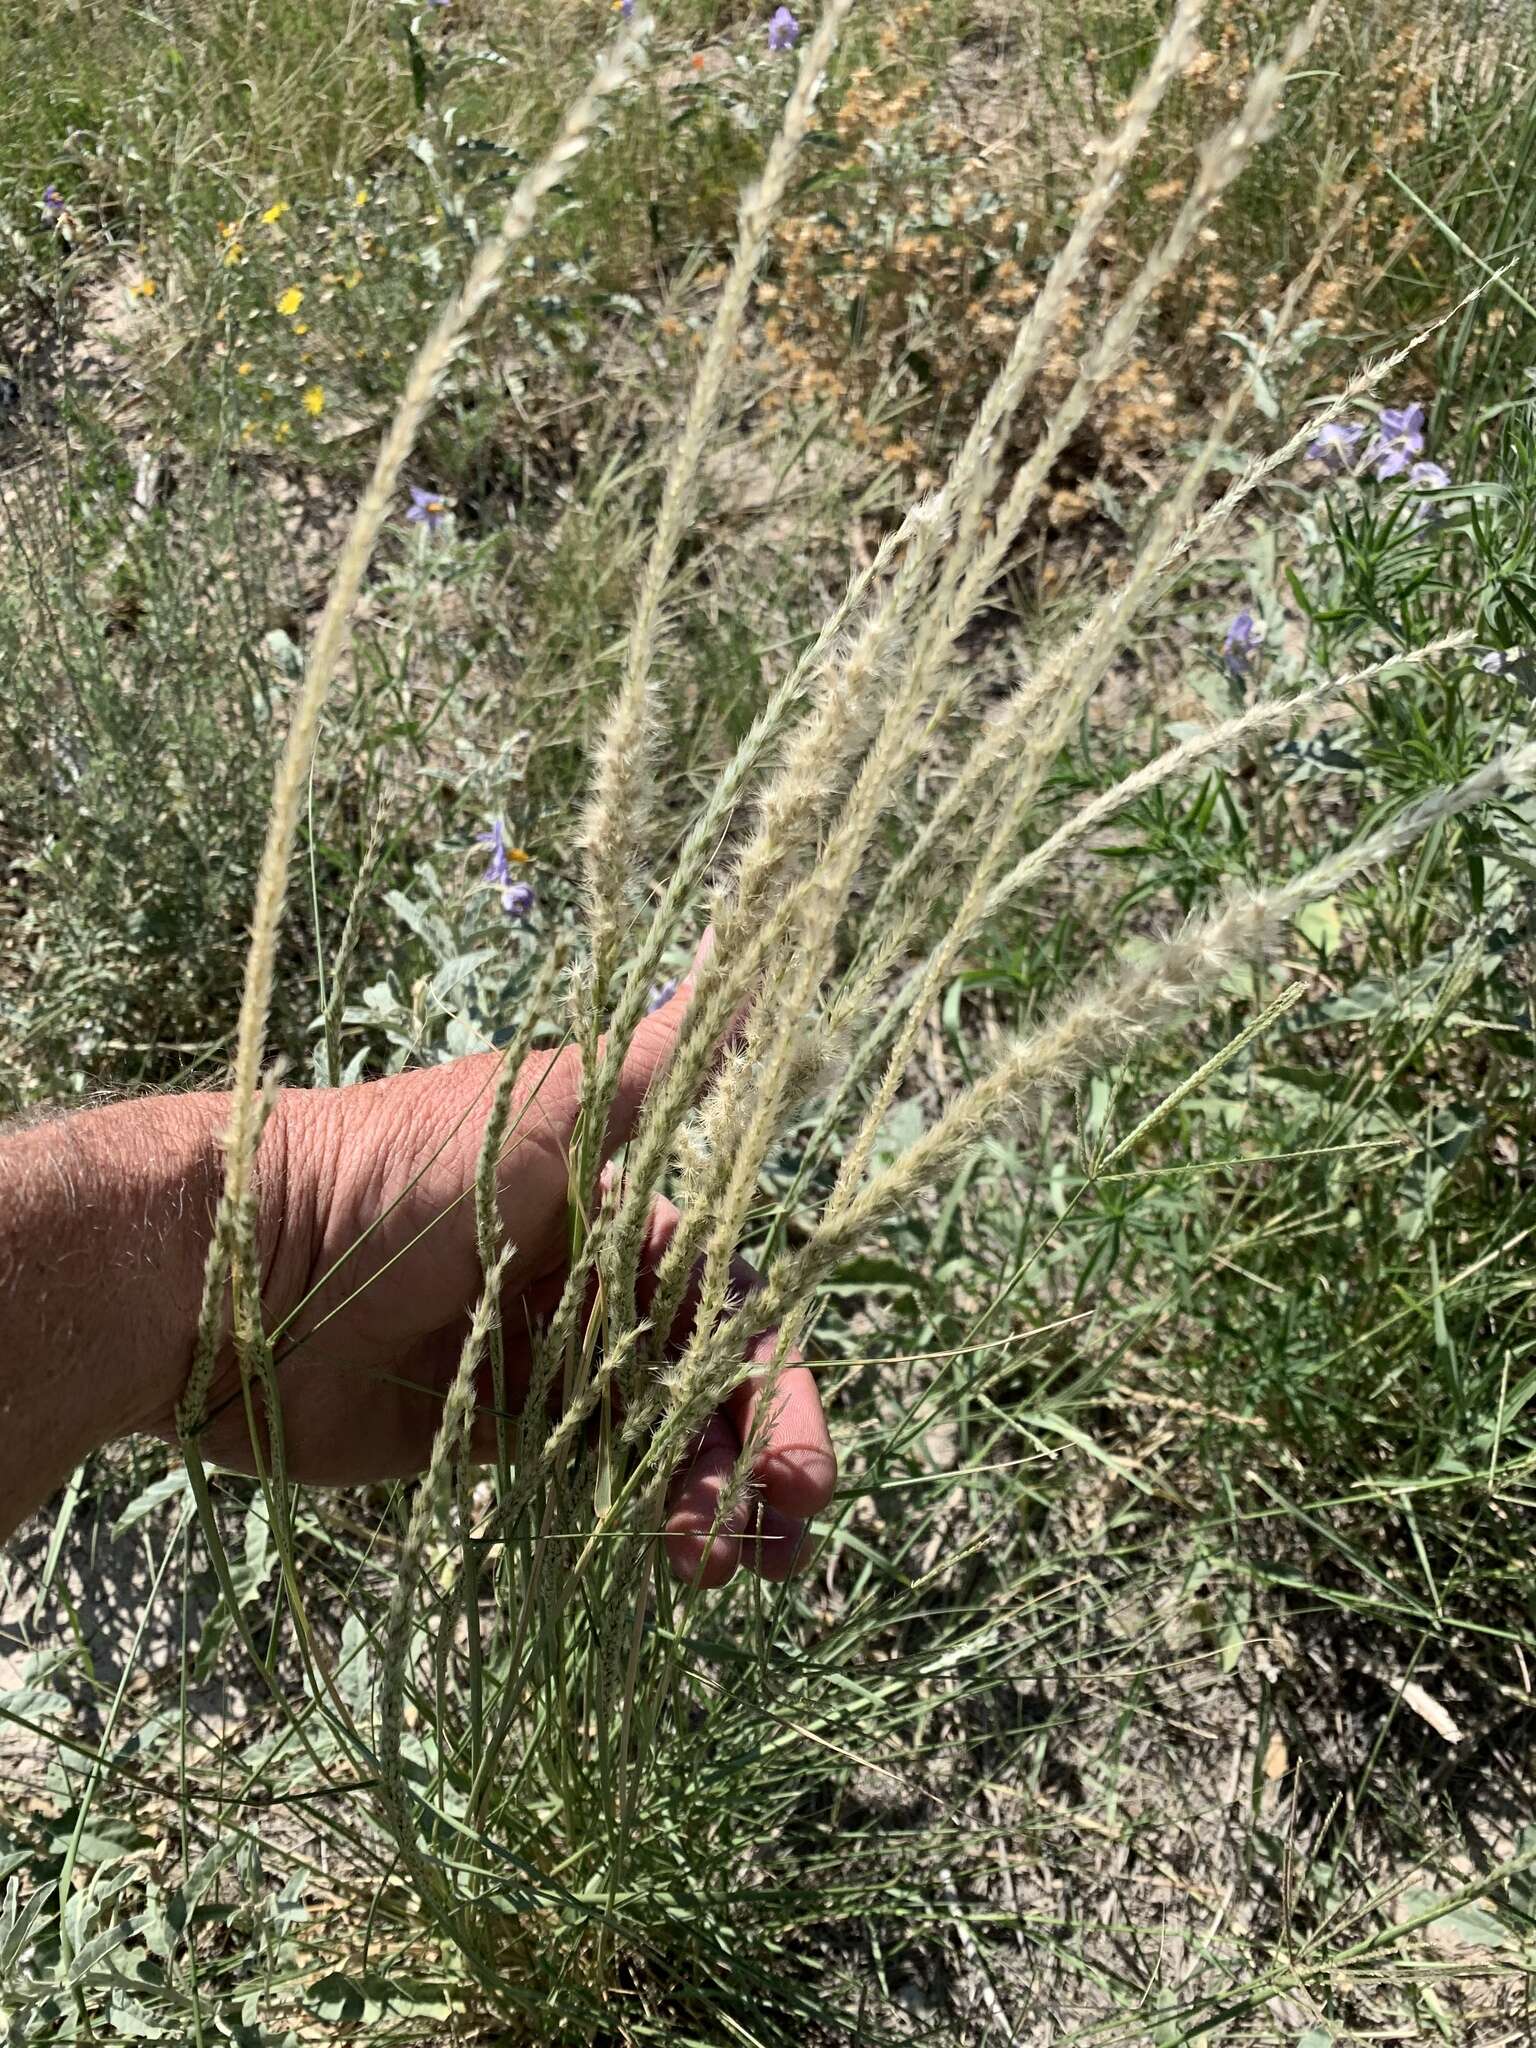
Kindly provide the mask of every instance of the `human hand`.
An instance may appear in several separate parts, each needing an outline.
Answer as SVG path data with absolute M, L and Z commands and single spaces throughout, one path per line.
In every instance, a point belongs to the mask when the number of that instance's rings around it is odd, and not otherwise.
M 286 1461 L 292 1477 L 330 1485 L 404 1476 L 424 1468 L 482 1282 L 471 1190 L 500 1055 L 484 1054 L 347 1089 L 280 1092 L 259 1153 L 259 1222 L 265 1319 L 276 1341 Z M 775 1334 L 768 1331 L 749 1346 L 742 1381 L 705 1428 L 669 1494 L 666 1552 L 679 1577 L 719 1586 L 742 1565 L 771 1580 L 788 1578 L 803 1550 L 807 1520 L 830 1500 L 837 1469 L 813 1376 L 798 1362 L 781 1371 L 770 1397 L 752 1365 L 772 1361 Z M 568 1159 L 580 1096 L 581 1056 L 573 1049 L 530 1057 L 514 1084 L 510 1131 L 497 1178 L 510 1255 L 501 1300 L 508 1402 L 521 1407 L 537 1325 L 556 1305 L 567 1275 Z M 624 1064 L 606 1134 L 605 1159 L 629 1137 L 648 1090 L 669 1059 L 692 989 L 691 977 L 638 1027 Z M 233 1351 L 221 1360 L 201 1441 L 210 1461 L 251 1470 L 253 1450 Z M 752 1471 L 757 1498 L 711 1536 L 721 1496 L 749 1432 L 757 1445 Z M 642 1301 L 678 1222 L 677 1210 L 658 1199 L 649 1218 L 641 1265 Z M 488 1459 L 496 1438 L 485 1371 L 471 1448 Z M 171 1436 L 179 1381 L 149 1423 Z M 758 1277 L 738 1260 L 734 1291 L 748 1293 Z M 686 1337 L 686 1310 L 672 1341 Z

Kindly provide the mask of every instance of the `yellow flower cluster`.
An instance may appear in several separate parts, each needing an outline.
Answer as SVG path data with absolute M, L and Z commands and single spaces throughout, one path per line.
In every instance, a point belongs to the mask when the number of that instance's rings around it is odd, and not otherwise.
M 293 337 L 298 341 L 310 334 L 310 323 L 299 316 L 306 303 L 308 286 L 296 281 L 285 283 L 269 300 L 273 312 L 288 324 Z M 246 223 L 240 220 L 219 220 L 218 225 L 224 267 L 240 267 L 247 259 Z M 318 421 L 326 410 L 327 396 L 324 386 L 311 377 L 295 379 L 300 410 L 311 420 Z M 259 213 L 256 224 L 271 235 L 274 250 L 283 244 L 282 221 L 293 211 L 287 199 L 276 199 Z M 276 407 L 284 373 L 267 373 L 274 381 L 262 383 L 257 394 L 261 405 Z M 279 419 L 270 427 L 270 444 L 281 447 L 292 438 L 293 420 Z M 355 269 L 346 275 L 325 272 L 323 284 L 353 287 L 363 274 Z M 234 363 L 234 375 L 241 380 L 256 376 L 257 363 L 247 356 Z M 241 422 L 241 439 L 248 444 L 263 432 L 257 419 L 247 418 Z M 354 203 L 360 208 L 369 202 L 367 188 L 357 188 Z M 152 295 L 156 286 L 149 280 L 134 289 L 141 296 Z M 299 352 L 299 362 L 306 365 L 313 359 L 311 348 Z

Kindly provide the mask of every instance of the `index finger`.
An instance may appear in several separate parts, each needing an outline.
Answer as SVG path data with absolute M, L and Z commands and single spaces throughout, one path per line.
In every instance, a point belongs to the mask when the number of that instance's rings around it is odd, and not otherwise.
M 697 988 L 699 974 L 714 953 L 714 929 L 706 927 L 688 969 L 671 994 L 639 1022 L 627 1047 L 608 1119 L 605 1150 L 610 1153 L 629 1140 L 647 1096 L 674 1056 L 677 1041 Z M 732 1039 L 741 1021 L 734 1018 L 721 1035 L 722 1045 Z

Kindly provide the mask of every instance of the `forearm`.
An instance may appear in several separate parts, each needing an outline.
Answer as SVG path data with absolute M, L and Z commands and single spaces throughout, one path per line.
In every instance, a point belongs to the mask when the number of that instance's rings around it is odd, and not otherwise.
M 0 1139 L 0 1540 L 53 1490 L 86 1455 L 115 1437 L 148 1426 L 173 1402 L 190 1360 L 201 1293 L 201 1279 L 222 1172 L 218 1140 L 228 1113 L 227 1097 L 203 1094 L 122 1103 L 57 1119 Z

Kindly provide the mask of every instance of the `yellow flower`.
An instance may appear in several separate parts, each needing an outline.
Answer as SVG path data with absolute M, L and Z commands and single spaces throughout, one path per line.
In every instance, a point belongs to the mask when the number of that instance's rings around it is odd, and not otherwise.
M 130 295 L 137 298 L 150 299 L 155 296 L 158 288 L 156 282 L 153 278 L 144 278 L 134 284 L 130 288 Z
M 293 331 L 296 336 L 301 336 L 309 331 L 308 323 L 303 321 L 296 321 L 293 327 Z
M 361 280 L 362 274 L 360 269 L 354 268 L 346 276 L 343 281 L 345 288 L 349 290 L 354 289 Z
M 532 856 L 526 851 L 517 846 L 506 850 L 507 858 L 513 862 L 524 863 L 531 861 Z
M 232 267 L 238 264 L 242 259 L 244 254 L 243 245 L 238 241 L 232 241 L 226 250 L 223 261 L 226 267 Z
M 296 313 L 303 302 L 304 294 L 303 289 L 297 286 L 290 286 L 280 296 L 276 302 L 276 308 L 280 315 L 287 317 Z
M 236 234 L 239 223 L 234 220 L 225 221 L 221 219 L 217 222 L 219 235 L 227 240 L 231 238 Z
M 251 420 L 247 420 L 242 423 L 241 431 L 242 439 L 247 440 L 251 439 L 256 433 L 256 423 Z
M 288 202 L 284 201 L 278 201 L 264 211 L 260 217 L 263 225 L 274 226 L 290 209 Z
M 248 360 L 237 365 L 236 374 L 242 377 L 247 376 L 252 373 L 254 365 Z
M 273 436 L 274 442 L 281 444 L 287 441 L 291 430 L 289 421 L 280 421 L 275 428 Z
M 305 409 L 312 417 L 318 417 L 324 409 L 325 397 L 323 390 L 318 385 L 312 385 L 304 392 L 302 402 Z
M 354 205 L 359 208 L 366 206 L 371 198 L 368 188 L 361 188 L 355 193 Z

